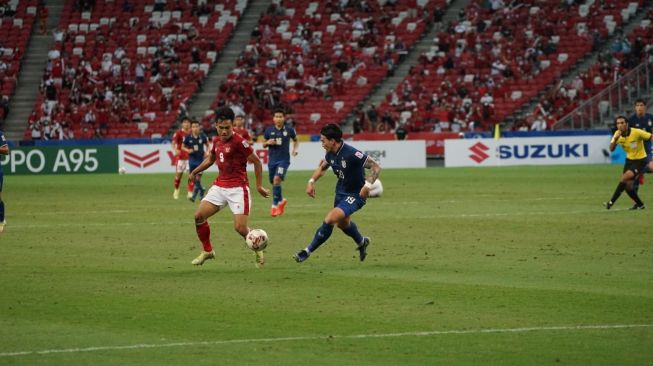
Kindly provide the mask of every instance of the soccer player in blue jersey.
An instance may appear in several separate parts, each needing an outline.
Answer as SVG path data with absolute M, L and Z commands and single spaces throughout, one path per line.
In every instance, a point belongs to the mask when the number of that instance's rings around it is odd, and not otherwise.
M 3 232 L 6 224 L 5 217 L 5 208 L 3 200 L 2 202 L 3 180 L 3 172 L 1 164 L 0 167 L 0 233 Z M 0 131 L 0 155 L 9 155 L 9 149 L 8 144 L 2 131 Z
M 338 179 L 335 190 L 334 208 L 328 212 L 322 224 L 316 232 L 312 241 L 306 248 L 299 251 L 293 256 L 297 262 L 303 262 L 329 238 L 335 224 L 356 243 L 360 261 L 364 261 L 367 255 L 367 248 L 371 240 L 360 233 L 355 222 L 351 220 L 351 216 L 365 205 L 372 183 L 378 179 L 381 169 L 378 163 L 359 150 L 343 142 L 341 129 L 335 124 L 327 124 L 321 130 L 320 141 L 326 152 L 325 159 L 321 161 L 319 165 L 307 183 L 306 192 L 310 197 L 315 197 L 315 182 L 321 178 L 330 166 Z M 365 178 L 365 169 L 370 169 L 369 175 Z
M 646 112 L 646 102 L 642 99 L 637 99 L 635 102 L 635 113 L 629 117 L 628 122 L 629 127 L 637 128 L 652 133 L 653 131 L 653 115 Z M 651 146 L 651 141 L 644 141 L 644 147 L 647 155 L 646 159 L 649 163 L 652 157 Z M 640 174 L 638 179 L 635 180 L 633 184 L 633 191 L 638 192 L 640 183 L 643 183 L 644 178 L 644 174 Z M 643 173 L 648 173 L 651 171 L 647 168 Z
M 208 150 L 208 138 L 200 129 L 200 123 L 196 120 L 191 121 L 191 130 L 190 134 L 186 135 L 183 141 L 183 150 L 189 153 L 189 171 L 191 172 L 202 163 Z M 195 200 L 198 196 L 202 199 L 205 191 L 201 184 L 201 180 L 202 172 L 195 175 L 194 185 L 192 195 L 189 199 L 190 201 L 195 202 Z
M 273 191 L 272 204 L 270 212 L 271 216 L 275 217 L 283 214 L 287 201 L 283 196 L 281 185 L 284 179 L 290 164 L 290 155 L 295 156 L 298 154 L 299 143 L 297 139 L 295 130 L 291 127 L 285 126 L 285 113 L 283 109 L 275 109 L 273 115 L 273 119 L 274 125 L 267 128 L 264 132 L 264 139 L 263 146 L 269 148 L 268 161 L 268 170 L 270 182 L 273 186 Z M 293 143 L 292 153 L 289 152 L 290 139 Z

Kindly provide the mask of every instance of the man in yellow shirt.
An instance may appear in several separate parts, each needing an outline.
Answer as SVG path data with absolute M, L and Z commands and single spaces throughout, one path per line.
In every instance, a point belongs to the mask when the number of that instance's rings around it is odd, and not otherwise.
M 643 209 L 646 207 L 633 188 L 634 181 L 639 178 L 639 174 L 644 174 L 647 166 L 646 151 L 643 142 L 652 140 L 652 134 L 643 130 L 629 127 L 627 118 L 623 116 L 618 116 L 615 121 L 617 129 L 610 143 L 610 151 L 614 151 L 617 144 L 622 146 L 626 154 L 626 160 L 620 181 L 611 199 L 603 204 L 607 209 L 611 208 L 624 190 L 635 203 L 631 210 Z M 653 168 L 653 163 L 651 163 L 649 168 Z

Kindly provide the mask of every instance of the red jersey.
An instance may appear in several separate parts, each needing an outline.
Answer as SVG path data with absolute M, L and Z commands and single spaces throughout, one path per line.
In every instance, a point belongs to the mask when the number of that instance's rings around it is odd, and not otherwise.
M 240 128 L 234 127 L 233 129 L 234 133 L 238 134 L 243 137 L 246 141 L 250 141 L 252 139 L 250 135 L 248 130 L 244 128 Z
M 247 165 L 247 158 L 253 153 L 253 149 L 243 137 L 234 133 L 232 137 L 227 142 L 223 141 L 218 137 L 214 139 L 212 150 L 216 157 L 216 163 L 219 169 L 219 174 L 214 183 L 214 185 L 225 188 L 230 188 L 248 186 Z
M 176 131 L 174 135 L 172 140 L 175 147 L 179 152 L 179 156 L 177 154 L 178 160 L 188 160 L 189 156 L 188 152 L 182 150 L 183 143 L 184 137 L 190 133 L 191 132 L 184 132 L 184 131 L 180 129 L 180 130 Z

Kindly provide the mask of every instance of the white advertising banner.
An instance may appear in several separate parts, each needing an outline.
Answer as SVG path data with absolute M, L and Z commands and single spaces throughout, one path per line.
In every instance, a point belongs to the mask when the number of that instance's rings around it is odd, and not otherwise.
M 378 161 L 383 168 L 426 168 L 426 153 L 425 140 L 404 140 L 402 141 L 355 141 L 350 144 Z M 119 145 L 119 166 L 125 169 L 126 173 L 155 173 L 174 172 L 173 154 L 171 144 L 139 144 L 137 145 Z M 295 157 L 291 157 L 291 170 L 315 170 L 320 160 L 324 158 L 325 152 L 319 142 L 301 142 L 299 149 L 299 154 Z M 254 147 L 256 153 L 262 161 L 264 170 L 267 170 L 268 152 L 262 145 L 257 143 Z M 206 171 L 218 172 L 215 165 Z M 247 168 L 252 171 L 251 163 Z
M 590 164 L 610 163 L 609 153 L 605 154 L 609 145 L 610 136 L 601 136 L 544 137 L 538 138 L 518 138 L 486 139 L 451 139 L 445 141 L 445 167 L 460 167 L 534 165 Z

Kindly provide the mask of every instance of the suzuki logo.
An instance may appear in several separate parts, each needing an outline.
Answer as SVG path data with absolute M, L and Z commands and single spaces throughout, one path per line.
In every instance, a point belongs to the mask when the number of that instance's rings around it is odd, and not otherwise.
M 480 164 L 490 156 L 485 152 L 490 149 L 489 148 L 481 142 L 477 142 L 477 143 L 470 147 L 469 149 L 472 153 L 473 154 L 468 156 L 477 163 Z
M 139 168 L 144 168 L 149 166 L 159 161 L 160 160 L 159 155 L 159 150 L 147 154 L 142 156 L 136 154 L 125 150 L 124 153 L 124 159 L 123 159 L 126 163 L 130 164 Z

